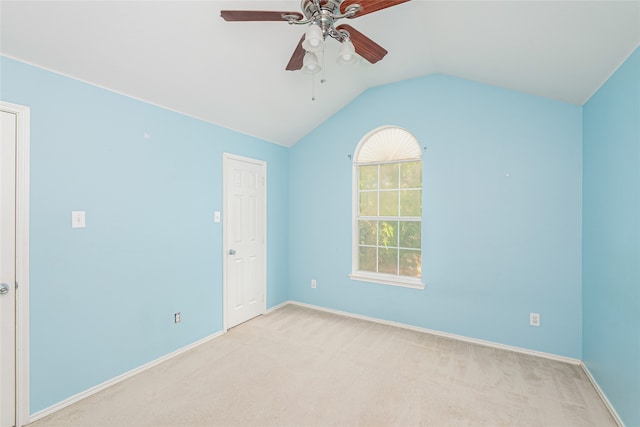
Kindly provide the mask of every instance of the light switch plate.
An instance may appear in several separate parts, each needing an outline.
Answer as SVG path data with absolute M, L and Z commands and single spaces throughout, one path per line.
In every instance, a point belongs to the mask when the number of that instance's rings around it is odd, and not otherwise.
M 86 227 L 85 218 L 85 211 L 72 211 L 72 228 L 84 228 Z
M 214 214 L 214 221 L 215 223 L 219 223 L 221 219 L 221 213 L 219 211 L 215 211 Z
M 540 326 L 540 314 L 538 313 L 530 313 L 530 325 L 533 326 Z

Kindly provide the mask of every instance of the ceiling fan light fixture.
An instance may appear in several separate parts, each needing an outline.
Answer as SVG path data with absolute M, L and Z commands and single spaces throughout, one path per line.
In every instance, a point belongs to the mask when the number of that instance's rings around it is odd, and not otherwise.
M 348 39 L 341 43 L 336 60 L 339 64 L 352 64 L 356 62 L 358 58 L 357 58 L 354 46 L 352 42 Z
M 305 34 L 305 38 L 302 46 L 306 52 L 316 52 L 322 50 L 324 47 L 324 38 L 322 30 L 318 24 L 312 22 L 309 26 Z
M 303 59 L 303 64 L 302 71 L 306 74 L 315 74 L 321 72 L 321 68 L 316 54 L 311 52 L 306 52 Z

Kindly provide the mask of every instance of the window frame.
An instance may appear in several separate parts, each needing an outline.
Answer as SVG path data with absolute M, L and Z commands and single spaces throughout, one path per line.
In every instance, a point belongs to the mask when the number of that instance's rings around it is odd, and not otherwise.
M 394 163 L 408 163 L 418 161 L 423 165 L 422 152 L 419 158 L 373 162 L 358 163 L 358 156 L 361 149 L 373 135 L 383 130 L 391 128 L 400 129 L 410 134 L 409 132 L 396 126 L 385 126 L 373 130 L 364 136 L 356 148 L 352 164 L 352 268 L 349 276 L 350 280 L 419 289 L 424 289 L 423 277 L 413 277 L 400 275 L 359 270 L 359 228 L 358 221 L 364 218 L 375 218 L 376 221 L 383 221 L 387 219 L 394 221 L 401 221 L 404 219 L 411 221 L 419 221 L 422 231 L 423 215 L 407 217 L 378 215 L 374 217 L 366 216 L 359 217 L 360 187 L 359 189 L 360 171 L 360 166 L 379 165 Z M 424 197 L 424 191 L 423 178 L 421 177 L 422 201 Z M 421 260 L 422 258 L 423 248 L 421 243 L 420 248 Z M 379 248 L 379 242 L 377 242 L 375 247 Z M 379 183 L 377 191 L 380 195 Z M 398 246 L 399 251 L 402 249 Z

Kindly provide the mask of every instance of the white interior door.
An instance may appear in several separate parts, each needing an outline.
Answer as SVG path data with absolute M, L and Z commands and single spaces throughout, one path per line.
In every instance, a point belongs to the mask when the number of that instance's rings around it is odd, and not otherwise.
M 15 290 L 16 276 L 16 149 L 17 133 L 17 115 L 4 111 L 0 111 L 1 116 L 0 127 L 1 138 L 0 143 L 0 379 L 0 427 L 13 427 L 16 423 L 16 294 Z
M 266 164 L 262 162 L 225 154 L 224 161 L 224 216 L 225 284 L 225 327 L 230 328 L 248 320 L 265 312 L 266 274 L 265 226 L 266 222 L 265 196 L 266 190 Z

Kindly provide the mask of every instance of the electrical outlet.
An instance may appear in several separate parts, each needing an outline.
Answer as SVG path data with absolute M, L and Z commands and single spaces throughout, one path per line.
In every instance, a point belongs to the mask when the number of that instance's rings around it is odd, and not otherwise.
M 317 280 L 313 279 L 311 281 L 311 288 L 316 288 L 316 281 Z
M 174 314 L 174 323 L 180 323 L 181 321 L 181 314 L 182 313 L 178 312 Z
M 540 326 L 540 314 L 538 313 L 530 313 L 530 325 L 533 326 Z

